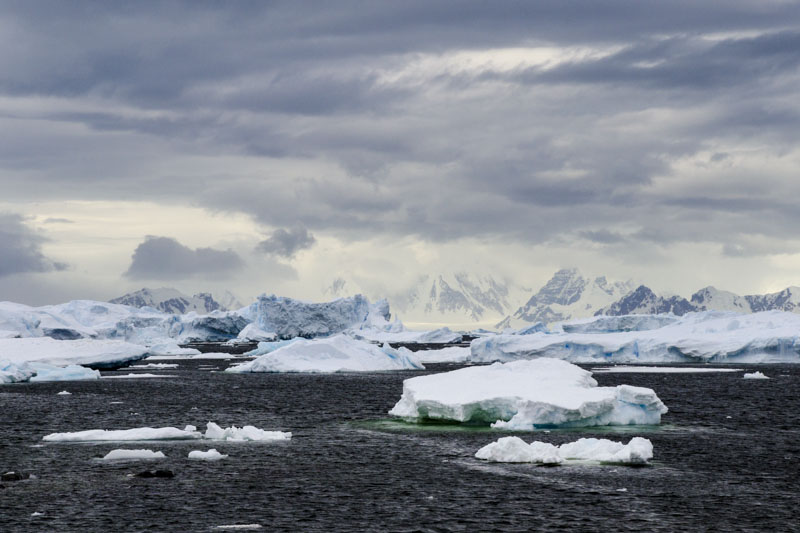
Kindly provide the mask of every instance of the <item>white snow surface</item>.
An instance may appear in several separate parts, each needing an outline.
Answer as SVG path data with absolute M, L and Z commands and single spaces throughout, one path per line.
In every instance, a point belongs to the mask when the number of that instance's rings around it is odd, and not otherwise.
M 194 450 L 189 452 L 188 457 L 190 459 L 196 460 L 213 461 L 217 461 L 229 457 L 228 455 L 222 454 L 215 449 L 209 449 L 208 451 Z
M 313 372 L 320 373 L 343 372 L 366 372 L 424 368 L 413 353 L 404 348 L 394 349 L 386 345 L 382 347 L 341 334 L 330 337 L 309 340 L 300 339 L 248 362 L 228 368 L 227 372 L 243 373 L 252 372 Z
M 250 323 L 238 334 L 237 339 L 245 341 L 272 341 L 276 339 L 277 335 L 273 332 L 266 331 L 260 328 L 255 323 Z
M 537 441 L 528 444 L 519 437 L 511 436 L 502 438 L 481 448 L 475 455 L 476 458 L 496 462 L 521 463 L 560 464 L 566 461 L 588 461 L 608 463 L 636 465 L 646 464 L 653 456 L 653 446 L 649 439 L 634 436 L 628 444 L 604 439 L 582 438 L 577 441 L 556 446 L 551 444 Z
M 411 378 L 404 381 L 402 396 L 389 414 L 411 421 L 444 420 L 466 423 L 491 423 L 493 428 L 512 430 L 531 430 L 546 427 L 581 427 L 605 425 L 657 424 L 667 409 L 652 389 L 625 385 L 613 387 L 598 387 L 590 372 L 568 362 L 545 358 L 464 368 L 449 372 Z
M 58 340 L 47 337 L 31 338 L 0 339 L 0 360 L 6 360 L 15 364 L 39 362 L 56 366 L 81 365 L 113 366 L 141 359 L 147 355 L 148 351 L 146 347 L 116 340 L 96 340 L 88 339 L 66 340 Z
M 757 372 L 749 373 L 745 373 L 743 376 L 744 379 L 760 379 L 762 380 L 767 379 L 771 379 L 763 373 L 759 371 L 755 371 Z
M 637 331 L 616 331 L 585 333 L 536 333 L 528 335 L 500 335 L 475 339 L 471 344 L 471 362 L 509 361 L 547 357 L 582 363 L 662 363 L 707 362 L 759 363 L 800 362 L 800 314 L 781 311 L 769 311 L 751 314 L 713 311 L 704 311 L 670 319 L 663 327 Z M 638 320 L 655 320 L 659 315 L 639 316 Z
M 461 363 L 467 361 L 470 356 L 470 347 L 451 346 L 440 349 L 426 350 L 421 350 L 413 353 L 422 364 L 433 363 Z
M 109 430 L 97 429 L 74 432 L 54 433 L 44 436 L 42 440 L 52 442 L 98 442 L 131 441 L 174 440 L 197 440 L 201 439 L 212 440 L 241 441 L 278 441 L 291 439 L 291 432 L 267 431 L 248 425 L 241 428 L 234 426 L 223 428 L 213 422 L 209 421 L 205 433 L 198 432 L 196 426 L 188 425 L 183 430 L 173 427 L 166 427 L 158 428 L 146 427 L 123 430 Z
M 104 461 L 118 461 L 141 460 L 149 460 L 166 458 L 165 454 L 160 451 L 154 451 L 147 449 L 115 449 L 107 453 L 102 459 Z

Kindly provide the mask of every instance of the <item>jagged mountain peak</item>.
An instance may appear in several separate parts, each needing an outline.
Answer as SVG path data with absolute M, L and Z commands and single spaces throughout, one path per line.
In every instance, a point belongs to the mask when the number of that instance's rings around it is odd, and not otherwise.
M 136 307 L 151 307 L 167 313 L 182 314 L 192 311 L 200 313 L 207 313 L 217 310 L 224 311 L 228 309 L 216 301 L 210 293 L 205 292 L 196 294 L 192 296 L 188 296 L 176 289 L 163 287 L 156 289 L 144 288 L 113 299 L 108 302 Z

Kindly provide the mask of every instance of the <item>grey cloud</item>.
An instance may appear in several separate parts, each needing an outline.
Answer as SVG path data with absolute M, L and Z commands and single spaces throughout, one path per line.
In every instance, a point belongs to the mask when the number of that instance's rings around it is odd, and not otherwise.
M 244 263 L 237 253 L 232 250 L 217 250 L 210 248 L 202 248 L 192 249 L 169 237 L 147 236 L 144 242 L 138 245 L 132 256 L 132 261 L 130 266 L 124 274 L 128 278 L 136 280 L 174 280 L 194 276 L 227 276 L 243 267 Z
M 14 274 L 44 272 L 67 269 L 67 265 L 63 263 L 54 261 L 44 255 L 41 250 L 41 245 L 46 239 L 25 225 L 23 217 L 17 214 L 0 212 L 0 277 L 8 276 Z
M 43 221 L 43 223 L 48 224 L 72 224 L 75 222 L 74 221 L 66 218 L 50 217 L 49 217 Z
M 618 233 L 610 231 L 606 229 L 599 230 L 586 230 L 578 232 L 581 238 L 600 244 L 616 244 L 625 242 L 626 238 L 622 235 Z
M 281 228 L 276 229 L 270 237 L 260 242 L 257 246 L 257 251 L 273 255 L 289 258 L 293 257 L 300 251 L 312 247 L 316 241 L 315 237 L 304 228 L 296 227 L 288 230 Z

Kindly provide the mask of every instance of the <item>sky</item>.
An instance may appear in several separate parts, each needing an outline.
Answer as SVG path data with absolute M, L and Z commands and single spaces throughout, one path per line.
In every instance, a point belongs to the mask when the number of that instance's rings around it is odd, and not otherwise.
M 461 271 L 490 275 L 536 289 L 562 266 L 619 280 L 632 278 L 666 294 L 688 295 L 707 284 L 744 294 L 774 291 L 800 283 L 800 4 L 785 0 L 726 1 L 394 2 L 57 2 L 8 0 L 0 6 L 0 299 L 38 305 L 82 298 L 105 300 L 142 287 L 174 286 L 186 292 L 231 290 L 244 301 L 265 292 L 318 300 L 336 277 L 354 279 L 374 293 L 398 291 L 424 274 Z

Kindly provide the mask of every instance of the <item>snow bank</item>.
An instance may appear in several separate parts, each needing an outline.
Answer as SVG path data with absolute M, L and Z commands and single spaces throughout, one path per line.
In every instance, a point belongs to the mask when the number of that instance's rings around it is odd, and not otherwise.
M 800 315 L 781 311 L 769 311 L 745 315 L 728 312 L 710 312 L 690 313 L 679 318 L 669 317 L 665 326 L 659 328 L 639 331 L 615 331 L 604 333 L 537 333 L 529 335 L 501 335 L 477 339 L 471 343 L 471 362 L 507 361 L 548 357 L 583 363 L 609 362 L 634 363 L 671 362 L 675 363 L 696 362 L 737 362 L 742 363 L 783 362 L 800 362 Z M 660 315 L 636 316 L 641 320 L 660 320 Z
M 116 449 L 107 453 L 101 460 L 106 461 L 141 460 L 149 460 L 166 458 L 165 454 L 160 451 L 154 451 L 147 449 Z
M 554 464 L 560 464 L 566 461 L 590 461 L 619 464 L 640 465 L 646 464 L 653 456 L 653 447 L 650 440 L 634 436 L 627 445 L 606 439 L 582 438 L 577 441 L 556 446 L 551 444 L 537 441 L 527 444 L 521 438 L 511 436 L 502 438 L 481 448 L 474 457 L 494 462 Z
M 151 428 L 147 427 L 124 430 L 106 430 L 98 429 L 75 432 L 55 433 L 44 436 L 42 440 L 52 442 L 92 442 L 174 440 L 197 440 L 201 439 L 212 440 L 245 441 L 266 441 L 287 440 L 291 439 L 292 434 L 288 432 L 274 431 L 267 431 L 251 426 L 222 428 L 213 422 L 208 422 L 205 433 L 198 432 L 196 426 L 188 425 L 182 430 L 174 427 Z
M 146 347 L 121 341 L 81 339 L 75 340 L 57 340 L 47 337 L 31 338 L 0 339 L 0 359 L 9 361 L 16 364 L 28 362 L 35 362 L 48 364 L 56 366 L 77 365 L 86 365 L 98 368 L 108 368 L 123 365 L 144 358 L 148 352 Z
M 745 373 L 743 376 L 744 379 L 771 379 L 760 371 L 755 371 L 757 372 L 749 373 Z
M 332 337 L 311 340 L 300 339 L 249 362 L 229 368 L 225 371 L 238 373 L 257 372 L 335 372 L 380 371 L 424 368 L 411 351 L 404 349 L 395 350 L 387 345 L 381 347 L 340 334 Z
M 196 460 L 213 461 L 221 460 L 230 456 L 219 453 L 216 449 L 209 449 L 211 450 L 205 451 L 196 450 L 189 452 L 188 457 L 190 459 Z
M 404 381 L 402 397 L 389 414 L 411 421 L 440 420 L 482 424 L 492 423 L 492 427 L 513 430 L 528 430 L 546 427 L 578 427 L 604 425 L 659 424 L 661 415 L 668 411 L 652 389 L 622 385 L 611 387 L 598 387 L 590 372 L 566 362 L 552 359 L 534 360 L 465 368 L 445 373 L 410 378 Z

